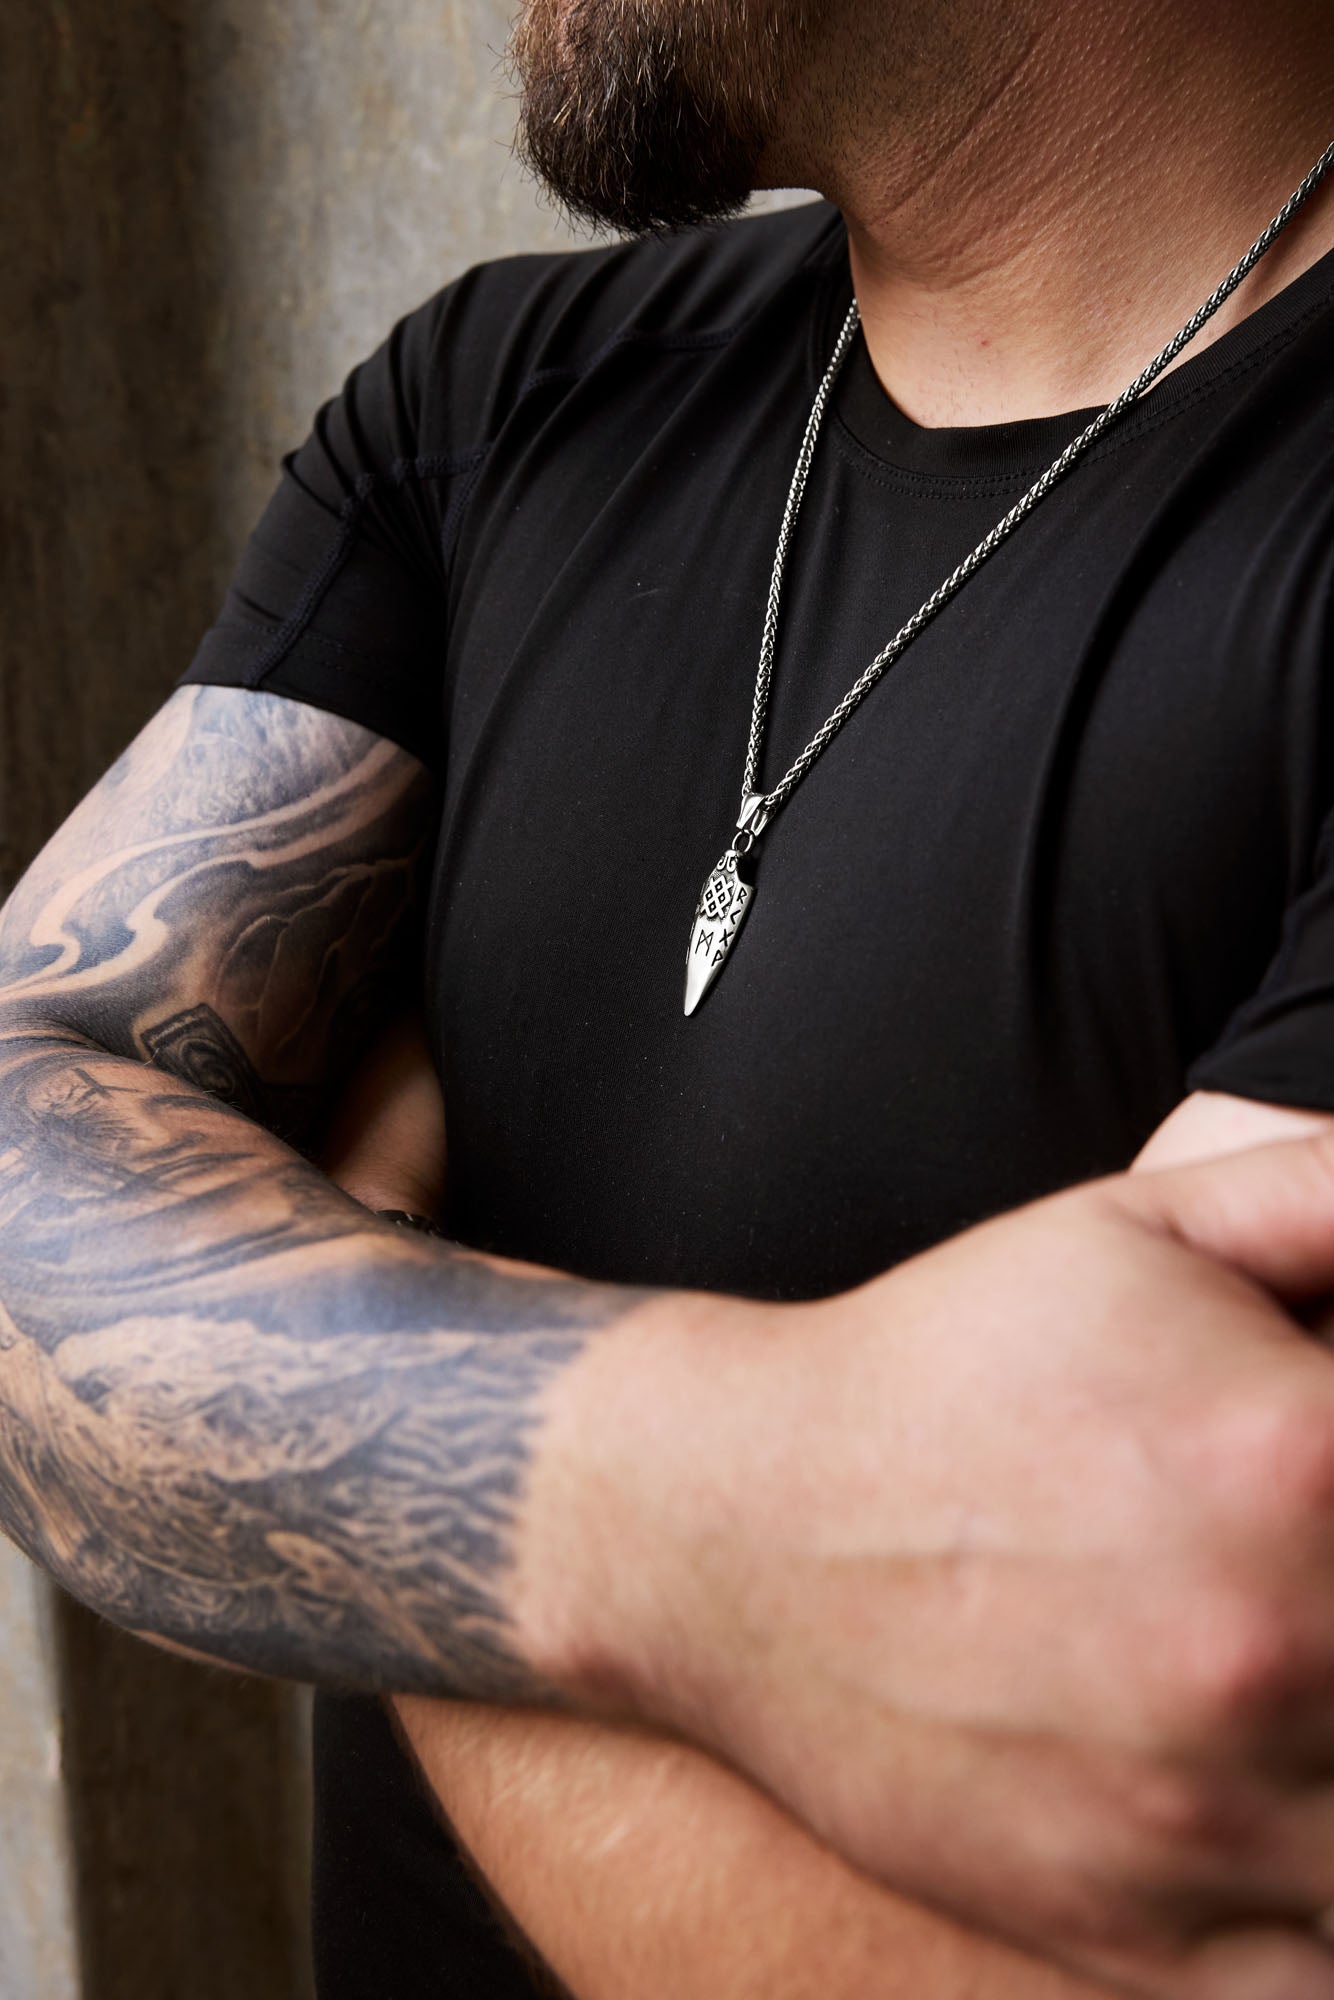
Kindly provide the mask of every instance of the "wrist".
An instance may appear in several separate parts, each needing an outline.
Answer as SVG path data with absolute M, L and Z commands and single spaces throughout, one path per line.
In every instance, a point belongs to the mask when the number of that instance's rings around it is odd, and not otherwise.
M 552 1387 L 527 1490 L 515 1592 L 522 1642 L 535 1667 L 575 1708 L 638 1718 L 708 1741 L 719 1679 L 730 1673 L 748 1573 L 763 1557 L 767 1528 L 794 1465 L 808 1412 L 809 1336 L 796 1338 L 805 1308 L 782 1307 L 705 1294 L 664 1293 L 651 1298 L 617 1327 L 598 1337 Z

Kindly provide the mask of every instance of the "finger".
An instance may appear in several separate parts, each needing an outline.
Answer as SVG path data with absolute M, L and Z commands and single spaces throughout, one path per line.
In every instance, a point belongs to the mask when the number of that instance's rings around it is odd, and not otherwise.
M 1150 1963 L 1119 1958 L 1075 1967 L 1080 1974 L 1094 1979 L 1100 1990 L 1125 1996 L 1125 2000 L 1334 2000 L 1334 1956 L 1319 1936 L 1276 1927 L 1221 1932 L 1194 1946 L 1186 1954 Z
M 1334 1290 L 1334 1134 L 1325 1133 L 1262 1147 L 1194 1165 L 1141 1173 L 1104 1184 L 1114 1200 L 1142 1221 L 1166 1230 L 1217 1261 L 1230 1265 L 1288 1301 L 1311 1299 Z
M 1319 1933 L 1275 1928 L 1257 1928 L 1220 1934 L 1195 1947 L 1170 1986 L 1164 1988 L 1164 2000 L 1334 2000 L 1334 1954 Z

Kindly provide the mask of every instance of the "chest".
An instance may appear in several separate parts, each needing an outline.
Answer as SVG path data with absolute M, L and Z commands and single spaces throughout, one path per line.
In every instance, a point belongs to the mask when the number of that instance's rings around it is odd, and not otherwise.
M 497 1248 L 613 1276 L 781 1293 L 833 1290 L 984 1214 L 1080 1175 L 1121 1165 L 1180 1095 L 1184 1071 L 1263 973 L 1323 810 L 1324 535 L 1305 516 L 1301 543 L 1273 531 L 1291 482 L 1256 471 L 1220 492 L 1205 432 L 1087 464 L 1054 494 L 911 646 L 817 763 L 759 844 L 754 901 L 731 961 L 695 1017 L 681 1012 L 686 950 L 699 886 L 736 819 L 767 584 L 791 442 L 762 407 L 737 423 L 704 397 L 652 432 L 530 452 L 520 469 L 495 468 L 459 590 L 449 677 L 451 761 L 432 912 L 429 972 L 461 1233 Z M 1003 484 L 897 478 L 833 435 L 813 479 L 789 567 L 760 782 L 772 786 L 878 648 L 1012 501 Z

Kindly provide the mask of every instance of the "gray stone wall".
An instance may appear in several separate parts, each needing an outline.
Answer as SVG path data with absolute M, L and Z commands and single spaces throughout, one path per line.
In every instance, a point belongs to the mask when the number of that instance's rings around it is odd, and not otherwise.
M 13 2000 L 79 2000 L 79 1954 L 61 1768 L 61 1740 L 57 1679 L 51 1629 L 52 1596 L 30 1565 L 0 1545 L 0 1996 Z

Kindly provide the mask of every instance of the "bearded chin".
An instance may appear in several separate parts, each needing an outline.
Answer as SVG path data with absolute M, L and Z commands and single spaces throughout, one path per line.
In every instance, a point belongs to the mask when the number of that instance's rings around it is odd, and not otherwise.
M 774 12 L 783 0 L 556 0 L 529 0 L 511 41 L 511 58 L 521 89 L 518 154 L 572 216 L 597 227 L 643 235 L 725 218 L 741 210 L 754 187 L 790 49 L 795 8 Z

